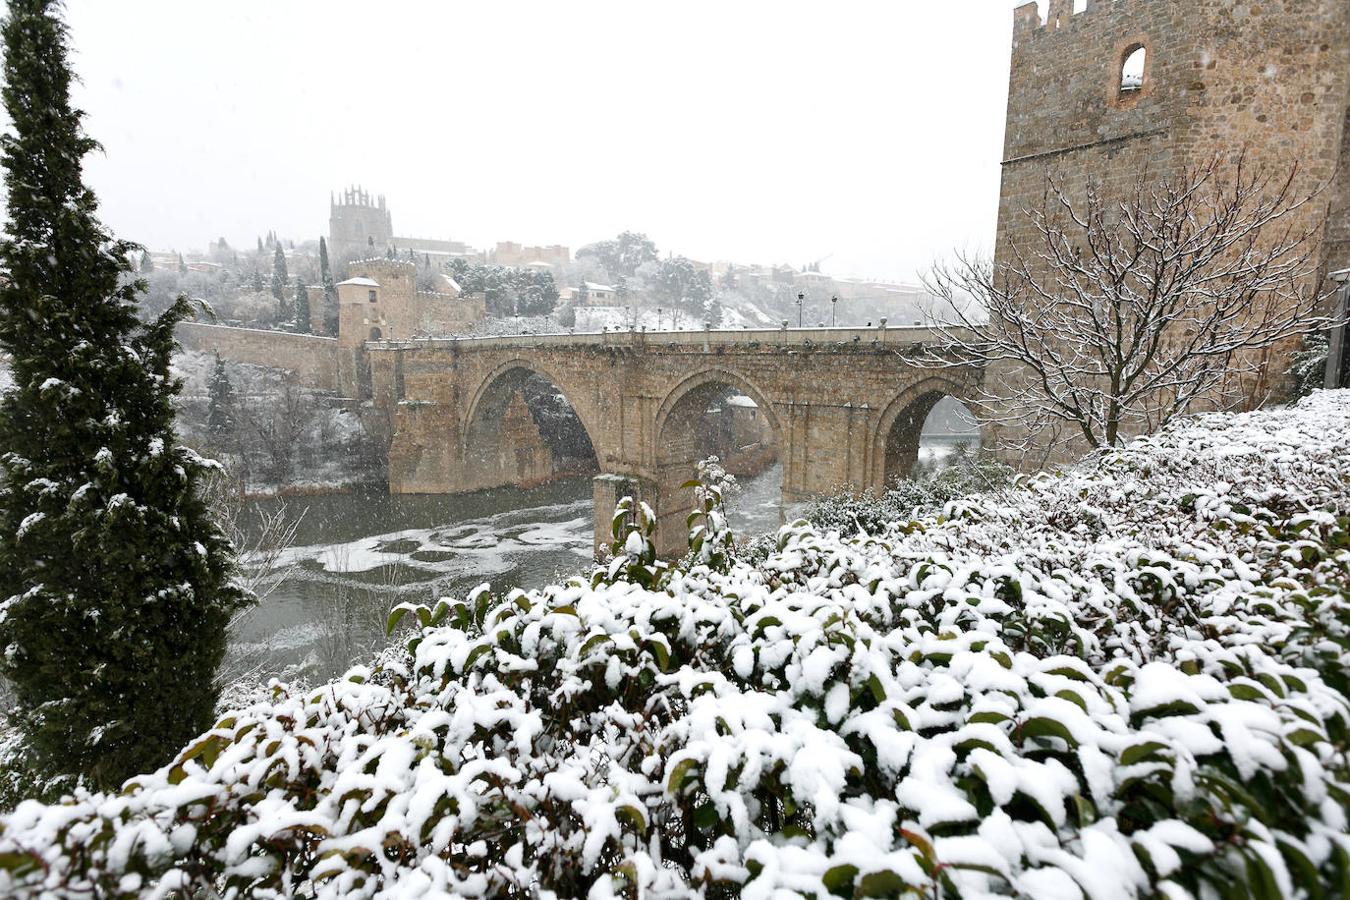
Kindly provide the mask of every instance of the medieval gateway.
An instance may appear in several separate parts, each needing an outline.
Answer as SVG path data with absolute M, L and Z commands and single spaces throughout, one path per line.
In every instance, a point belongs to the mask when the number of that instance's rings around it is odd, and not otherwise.
M 389 488 L 393 492 L 451 493 L 525 482 L 534 471 L 533 448 L 522 446 L 511 409 L 527 378 L 541 376 L 570 401 L 592 444 L 601 473 L 594 481 L 596 542 L 605 536 L 616 500 L 629 494 L 648 502 L 658 514 L 657 546 L 664 554 L 682 550 L 690 496 L 678 487 L 691 476 L 700 451 L 700 421 L 711 402 L 735 393 L 752 399 L 783 465 L 783 495 L 790 500 L 843 489 L 878 488 L 915 462 L 923 419 L 942 396 L 968 399 L 1018 376 L 1013 371 L 914 368 L 903 361 L 901 351 L 936 337 L 922 328 L 807 329 L 428 338 L 419 334 L 457 332 L 483 317 L 482 299 L 462 296 L 452 282 L 434 293 L 416 291 L 409 264 L 376 260 L 354 263 L 339 289 L 340 329 L 336 339 L 188 325 L 183 343 L 244 361 L 290 368 L 301 381 L 366 403 L 371 426 L 387 439 Z M 1027 234 L 1023 209 L 1034 205 L 1050 172 L 1070 182 L 1133 180 L 1146 164 L 1159 177 L 1217 152 L 1244 152 L 1257 163 L 1287 167 L 1297 160 L 1308 183 L 1330 182 L 1323 206 L 1304 210 L 1316 234 L 1321 273 L 1350 267 L 1350 5 L 1341 0 L 1269 0 L 1258 5 L 1218 0 L 1051 0 L 1044 19 L 1033 2 L 1016 10 L 996 257 L 1002 260 Z M 344 217 L 335 245 L 374 245 L 391 232 L 383 204 L 345 196 L 345 206 L 362 206 L 361 228 Z M 986 446 L 999 445 L 1000 424 L 983 425 Z

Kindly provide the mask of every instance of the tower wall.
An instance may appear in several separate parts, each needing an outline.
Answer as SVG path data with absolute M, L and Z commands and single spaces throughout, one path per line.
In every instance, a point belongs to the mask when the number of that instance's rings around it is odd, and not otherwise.
M 1035 234 L 1022 211 L 1041 202 L 1047 174 L 1056 174 L 1074 191 L 1090 178 L 1102 181 L 1108 190 L 1131 188 L 1143 172 L 1157 180 L 1188 166 L 1203 165 L 1215 152 L 1231 156 L 1245 149 L 1249 162 L 1286 173 L 1297 162 L 1305 192 L 1337 176 L 1337 164 L 1350 164 L 1345 133 L 1350 97 L 1350 5 L 1343 0 L 1268 0 L 1256 5 L 1228 0 L 1089 0 L 1086 11 L 1072 13 L 1072 0 L 1051 0 L 1047 20 L 1042 22 L 1033 3 L 1016 9 L 999 218 L 997 259 L 1007 261 L 1013 244 L 1034 243 Z M 1345 260 L 1350 183 L 1342 170 L 1339 182 L 1325 197 L 1336 209 L 1326 240 L 1319 242 L 1324 266 Z M 1142 89 L 1121 95 L 1120 67 L 1128 50 L 1138 44 L 1147 50 L 1147 65 Z M 1304 212 L 1310 222 L 1326 210 L 1326 202 Z

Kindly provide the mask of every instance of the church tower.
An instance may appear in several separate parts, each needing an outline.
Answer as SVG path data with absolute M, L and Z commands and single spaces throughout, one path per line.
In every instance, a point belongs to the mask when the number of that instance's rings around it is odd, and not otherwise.
M 336 258 L 344 260 L 384 257 L 393 240 L 392 220 L 383 195 L 374 198 L 358 186 L 349 188 L 336 195 L 330 195 L 330 216 L 328 246 Z

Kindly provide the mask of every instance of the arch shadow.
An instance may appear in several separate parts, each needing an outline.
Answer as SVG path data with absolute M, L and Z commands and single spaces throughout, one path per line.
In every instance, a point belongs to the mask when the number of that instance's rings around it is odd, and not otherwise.
M 957 381 L 939 376 L 929 376 L 901 391 L 884 409 L 871 439 L 872 485 L 879 489 L 885 489 L 893 478 L 907 475 L 917 460 L 921 434 L 925 421 L 939 401 L 946 397 L 951 397 L 970 409 L 971 401 L 967 387 Z

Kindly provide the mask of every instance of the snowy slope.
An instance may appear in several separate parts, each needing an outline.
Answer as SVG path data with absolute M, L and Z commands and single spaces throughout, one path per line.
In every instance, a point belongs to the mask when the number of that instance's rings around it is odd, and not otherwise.
M 634 896 L 923 896 L 1081 898 L 1298 895 L 1310 887 L 1343 891 L 1350 879 L 1347 831 L 1350 637 L 1350 392 L 1321 392 L 1292 409 L 1193 419 L 1059 476 L 1028 479 L 1008 494 L 954 501 L 940 514 L 851 541 L 789 525 L 766 560 L 676 572 L 655 589 L 604 577 L 496 599 L 485 593 L 407 614 L 409 649 L 315 691 L 275 687 L 271 697 L 230 715 L 163 769 L 140 779 L 123 794 L 24 805 L 1 821 L 0 893 L 91 891 L 131 897 L 207 883 L 245 896 Z

